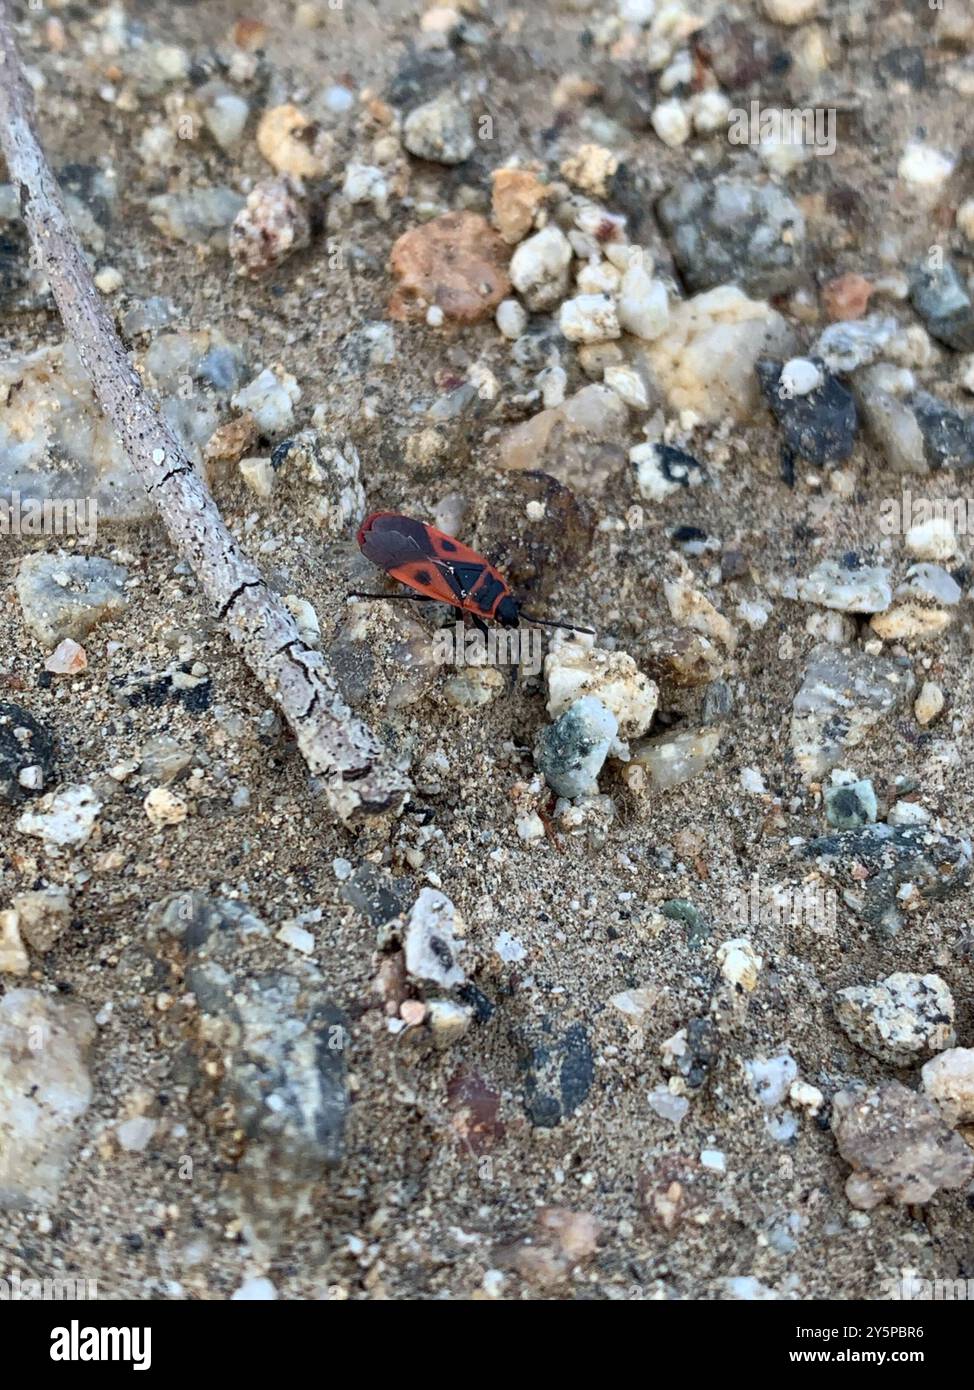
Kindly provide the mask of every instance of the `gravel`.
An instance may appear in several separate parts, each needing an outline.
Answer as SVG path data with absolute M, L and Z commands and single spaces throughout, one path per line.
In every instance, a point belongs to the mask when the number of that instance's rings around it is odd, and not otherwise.
M 257 20 L 185 5 L 129 23 L 74 5 L 19 33 L 67 204 L 131 360 L 212 487 L 228 525 L 417 790 L 407 806 L 350 834 L 330 821 L 307 768 L 175 555 L 102 417 L 29 255 L 17 197 L 0 188 L 0 517 L 8 601 L 0 607 L 0 1129 L 20 1142 L 0 1148 L 0 1247 L 44 1277 L 75 1267 L 121 1299 L 873 1299 L 881 1269 L 940 1279 L 969 1260 L 970 991 L 970 552 L 963 479 L 974 460 L 968 336 L 973 221 L 965 161 L 970 28 L 960 6 L 901 16 L 894 41 L 864 0 L 831 14 L 803 2 L 753 6 L 539 5 L 506 27 L 484 10 L 341 14 L 271 3 Z M 443 667 L 457 612 L 411 601 L 356 548 L 362 515 L 381 508 L 421 518 L 486 556 L 536 618 L 593 629 L 522 628 L 536 662 Z M 833 154 L 748 129 L 754 99 L 764 111 L 837 107 Z M 98 527 L 24 527 L 29 499 L 95 500 Z M 598 759 L 554 734 L 578 704 L 599 715 Z M 54 1040 L 36 1051 L 23 1044 L 24 1019 Z
M 678 184 L 660 200 L 657 211 L 664 228 L 672 240 L 674 256 L 690 290 L 697 292 L 733 282 L 755 297 L 782 293 L 797 283 L 803 272 L 805 220 L 797 204 L 778 187 L 731 178 L 709 180 L 691 179 Z

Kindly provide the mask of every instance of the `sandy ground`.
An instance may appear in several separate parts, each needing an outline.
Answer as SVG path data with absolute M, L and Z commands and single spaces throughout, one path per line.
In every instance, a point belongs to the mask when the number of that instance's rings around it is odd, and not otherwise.
M 834 1022 L 832 992 L 900 970 L 940 973 L 956 998 L 958 1041 L 974 1039 L 966 894 L 918 913 L 892 943 L 875 940 L 841 904 L 834 932 L 735 920 L 741 888 L 802 882 L 789 841 L 824 832 L 821 797 L 801 781 L 788 753 L 789 709 L 813 644 L 807 606 L 776 598 L 760 631 L 733 617 L 736 604 L 845 551 L 879 554 L 879 501 L 900 491 L 873 445 L 859 438 L 847 496 L 801 464 L 793 489 L 780 480 L 778 431 L 762 410 L 748 426 L 679 436 L 709 466 L 710 485 L 646 507 L 641 529 L 626 526 L 631 484 L 620 474 L 592 503 L 599 526 L 583 559 L 559 569 L 561 537 L 547 536 L 546 609 L 618 633 L 618 646 L 647 663 L 649 637 L 669 625 L 661 585 L 675 570 L 673 529 L 693 525 L 745 557 L 744 574 L 709 591 L 741 633 L 724 673 L 736 697 L 717 756 L 702 775 L 669 793 L 631 794 L 610 763 L 599 784 L 617 811 L 604 836 L 517 837 L 517 819 L 547 799 L 531 792 L 533 742 L 548 719 L 538 678 L 473 713 L 450 705 L 437 682 L 418 703 L 390 712 L 381 670 L 361 711 L 415 767 L 441 753 L 439 779 L 394 822 L 352 833 L 331 822 L 289 738 L 256 722 L 268 706 L 154 524 L 101 529 L 96 553 L 123 559 L 133 579 L 128 608 L 87 639 L 88 670 L 71 679 L 45 675 L 45 651 L 25 628 L 12 584 L 21 555 L 39 544 L 5 538 L 0 551 L 0 697 L 19 701 L 56 734 L 58 783 L 96 783 L 107 795 L 94 835 L 80 851 L 52 858 L 15 828 L 18 809 L 0 808 L 0 899 L 50 881 L 72 889 L 72 927 L 14 983 L 80 1000 L 100 1022 L 90 1062 L 94 1093 L 67 1178 L 51 1209 L 0 1213 L 4 1270 L 95 1279 L 102 1297 L 227 1298 L 248 1276 L 267 1275 L 281 1298 L 717 1298 L 741 1275 L 791 1298 L 877 1298 L 902 1269 L 950 1279 L 974 1273 L 969 1198 L 942 1192 L 927 1206 L 853 1210 L 828 1119 L 830 1097 L 852 1079 L 916 1081 L 858 1050 Z M 177 328 L 218 328 L 256 367 L 281 361 L 302 386 L 298 425 L 321 403 L 358 444 L 368 504 L 430 518 L 445 495 L 459 491 L 474 508 L 463 538 L 486 549 L 520 502 L 495 467 L 493 449 L 505 407 L 432 426 L 423 413 L 476 360 L 505 380 L 510 349 L 491 321 L 452 331 L 397 324 L 395 363 L 373 371 L 347 349 L 361 322 L 386 318 L 389 247 L 416 215 L 395 199 L 388 222 L 354 208 L 335 270 L 316 232 L 311 245 L 258 284 L 235 278 L 224 254 L 202 255 L 161 235 L 144 212 L 148 196 L 217 181 L 237 186 L 266 172 L 250 134 L 232 159 L 204 138 L 180 143 L 177 166 L 146 168 L 137 150 L 141 129 L 166 115 L 166 94 L 139 97 L 128 111 L 99 95 L 113 59 L 82 50 L 100 8 L 64 9 L 65 51 L 53 49 L 39 24 L 20 31 L 28 62 L 42 75 L 41 130 L 52 161 L 114 169 L 119 191 L 96 262 L 121 271 L 117 307 L 163 293 L 178 306 Z M 271 926 L 317 908 L 313 957 L 350 1024 L 350 1094 L 345 1157 L 271 1256 L 255 1255 L 223 1193 L 229 1157 L 174 1071 L 179 1034 L 146 982 L 142 941 L 151 904 L 186 889 L 240 901 Z M 938 86 L 891 91 L 875 75 L 887 50 L 930 42 L 909 12 L 831 4 L 819 24 L 834 60 L 819 90 L 845 101 L 847 127 L 835 156 L 793 176 L 788 191 L 818 199 L 807 289 L 849 269 L 875 274 L 881 238 L 897 239 L 896 268 L 925 246 L 930 232 L 894 195 L 896 160 L 919 128 L 940 147 L 962 148 L 968 99 Z M 605 57 L 586 40 L 599 9 L 547 3 L 491 12 L 491 43 L 472 59 L 496 133 L 463 167 L 416 166 L 411 196 L 488 210 L 488 172 L 518 154 L 550 168 L 585 139 L 586 107 L 551 108 L 552 90 L 566 71 L 593 74 Z M 445 1051 L 393 1034 L 376 992 L 377 929 L 345 898 L 338 859 L 387 871 L 405 907 L 430 883 L 448 894 L 465 920 L 467 975 L 493 1008 Z M 354 0 L 301 28 L 291 6 L 268 0 L 262 78 L 246 90 L 255 110 L 342 81 L 386 96 L 420 31 L 415 6 Z M 970 618 L 966 604 L 947 633 L 910 656 L 949 698 L 941 723 L 924 731 L 907 711 L 880 724 L 850 764 L 882 790 L 904 771 L 916 777 L 921 801 L 945 828 L 964 835 L 972 827 Z M 354 548 L 315 533 L 297 486 L 258 500 L 234 477 L 217 488 L 225 515 L 280 588 L 315 605 L 326 650 L 342 620 Z M 758 986 L 724 1025 L 712 1073 L 679 1126 L 655 1113 L 646 1097 L 667 1084 L 660 1046 L 712 1003 L 720 942 L 746 933 L 764 961 Z M 532 1126 L 523 1101 L 525 1041 L 557 1040 L 578 1023 L 590 1041 L 594 1077 L 578 1109 L 553 1128 Z M 164 733 L 190 752 L 181 792 L 191 814 L 178 826 L 153 828 L 142 806 L 149 783 L 138 773 L 109 789 L 108 772 Z M 643 207 L 679 173 L 729 157 L 723 144 L 668 148 L 645 129 L 624 131 L 631 207 Z M 133 7 L 131 20 L 202 61 L 244 12 L 230 3 Z M 826 1099 L 818 1118 L 792 1106 L 794 1134 L 776 1138 L 743 1064 L 786 1053 Z M 591 1214 L 601 1226 L 597 1249 L 541 1275 L 516 1253 L 544 1207 Z M 209 701 L 132 701 L 124 692 L 187 654 L 208 668 Z M 33 311 L 0 322 L 0 349 L 12 354 L 61 340 L 56 315 Z M 456 1095 L 471 1073 L 500 1099 L 495 1120 L 471 1143 Z M 703 690 L 662 683 L 661 712 L 673 725 L 698 726 Z M 146 1149 L 126 1153 L 113 1138 L 118 1122 L 136 1112 L 158 1120 Z M 651 1195 L 681 1181 L 686 1206 L 670 1230 L 653 1213 Z M 655 1001 L 636 1027 L 609 1001 L 628 989 L 650 989 Z M 706 923 L 700 939 L 658 909 L 669 899 L 689 899 Z M 507 929 L 523 944 L 523 960 L 502 961 L 493 943 Z M 265 947 L 268 968 L 289 968 L 295 952 L 272 938 Z M 346 158 L 363 143 L 350 116 L 340 128 Z M 370 620 L 377 642 L 401 617 L 378 609 Z M 957 495 L 954 476 L 923 483 L 927 495 Z M 766 793 L 743 790 L 741 769 L 759 769 Z M 786 46 L 798 40 L 735 6 Z M 443 442 L 431 457 L 419 434 L 432 427 Z M 703 584 L 716 557 L 689 559 Z M 700 1163 L 714 1149 L 726 1156 L 724 1173 Z M 897 536 L 891 561 L 907 563 Z

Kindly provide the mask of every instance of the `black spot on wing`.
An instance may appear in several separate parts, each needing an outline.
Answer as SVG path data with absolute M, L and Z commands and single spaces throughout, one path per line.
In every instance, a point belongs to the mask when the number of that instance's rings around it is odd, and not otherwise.
M 481 564 L 468 563 L 451 563 L 450 568 L 462 589 L 468 593 L 472 592 L 478 580 L 485 571 L 485 566 Z
M 413 577 L 416 583 L 421 585 L 428 586 L 432 585 L 434 581 L 430 570 L 421 569 L 413 572 Z
M 439 543 L 442 550 L 447 553 L 451 554 L 456 553 L 458 547 L 454 542 L 445 538 L 441 538 Z
M 506 592 L 506 585 L 488 571 L 485 571 L 484 577 L 473 596 L 478 607 L 482 612 L 491 613 L 498 598 Z

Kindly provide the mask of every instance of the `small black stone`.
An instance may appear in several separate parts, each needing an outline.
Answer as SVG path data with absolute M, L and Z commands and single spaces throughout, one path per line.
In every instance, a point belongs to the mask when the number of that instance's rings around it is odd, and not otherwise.
M 832 375 L 823 370 L 824 380 L 822 385 L 805 396 L 787 396 L 780 393 L 779 386 L 783 364 L 765 360 L 756 365 L 763 393 L 785 436 L 786 445 L 799 457 L 816 466 L 843 461 L 852 453 L 858 428 L 858 415 L 853 395 Z
M 17 804 L 36 792 L 23 787 L 19 780 L 20 773 L 29 767 L 40 766 L 43 774 L 42 783 L 47 784 L 52 770 L 54 745 L 52 736 L 29 712 L 16 704 L 0 702 L 0 803 Z
M 951 261 L 945 260 L 942 266 L 920 263 L 913 268 L 911 279 L 911 302 L 932 336 L 955 350 L 967 352 L 974 350 L 974 303 L 963 279 Z
M 708 1078 L 717 1055 L 717 1033 L 713 1019 L 705 1016 L 691 1019 L 687 1026 L 687 1049 L 681 1064 L 688 1084 L 695 1089 L 701 1087 Z
M 908 402 L 923 436 L 926 461 L 932 469 L 951 468 L 968 468 L 974 466 L 974 415 L 963 413 L 953 409 L 927 392 L 917 392 Z
M 524 1109 L 531 1123 L 535 1128 L 552 1128 L 574 1113 L 587 1097 L 594 1079 L 594 1059 L 588 1031 L 580 1021 L 569 1025 L 560 1036 L 553 1034 L 552 1024 L 545 1022 L 539 1036 L 522 1034 L 517 1038 L 520 1067 L 525 1074 L 524 1089 Z
M 410 49 L 397 68 L 387 90 L 387 98 L 392 106 L 410 108 L 432 99 L 440 92 L 449 86 L 456 76 L 457 56 L 448 49 L 420 51 L 410 44 Z
M 906 46 L 889 50 L 877 61 L 877 72 L 881 80 L 905 82 L 916 90 L 926 85 L 926 69 L 923 48 L 912 46 Z
M 570 1026 L 563 1036 L 561 1046 L 562 1059 L 560 1073 L 560 1087 L 563 1112 L 570 1115 L 580 1106 L 587 1096 L 594 1079 L 594 1061 L 589 1036 L 583 1024 L 577 1023 Z
M 707 475 L 704 465 L 690 453 L 674 446 L 656 443 L 653 447 L 655 460 L 661 476 L 671 484 L 687 488 L 695 487 L 706 481 Z
M 404 885 L 403 881 L 397 881 L 386 871 L 366 862 L 342 885 L 341 894 L 351 905 L 365 917 L 371 927 L 378 928 L 397 918 L 405 912 L 409 894 L 400 892 Z
M 295 445 L 295 441 L 292 437 L 284 440 L 275 447 L 270 456 L 271 468 L 276 471 L 280 468 Z
M 177 693 L 179 701 L 188 712 L 195 713 L 201 713 L 206 711 L 210 708 L 212 696 L 212 684 L 208 679 L 190 688 L 180 688 Z
M 495 1005 L 481 990 L 468 981 L 456 991 L 458 999 L 472 1009 L 475 1021 L 479 1023 L 487 1022 L 492 1018 L 496 1011 Z
M 156 678 L 139 679 L 127 685 L 123 677 L 111 682 L 117 689 L 119 699 L 130 708 L 138 708 L 144 706 L 159 708 L 165 703 L 171 690 L 172 680 L 170 676 Z

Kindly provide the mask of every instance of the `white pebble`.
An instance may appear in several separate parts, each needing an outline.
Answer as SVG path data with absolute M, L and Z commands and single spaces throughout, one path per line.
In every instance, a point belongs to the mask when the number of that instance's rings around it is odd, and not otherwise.
M 302 392 L 295 378 L 280 367 L 265 369 L 231 398 L 231 405 L 240 412 L 249 411 L 254 415 L 263 434 L 271 436 L 282 434 L 291 427 L 293 420 L 293 407 L 301 398 Z
M 572 257 L 572 247 L 567 237 L 557 226 L 549 225 L 520 244 L 512 256 L 509 271 L 513 287 L 524 297 L 528 307 L 534 310 L 552 309 L 560 298 L 567 284 L 568 270 Z
M 520 940 L 506 930 L 500 932 L 493 942 L 494 949 L 501 960 L 507 963 L 516 963 L 525 959 L 527 952 Z
M 649 24 L 653 18 L 656 10 L 656 0 L 619 0 L 619 17 L 622 23 L 642 27 Z
M 110 294 L 115 292 L 123 285 L 123 278 L 121 272 L 113 266 L 105 266 L 94 277 L 96 286 L 103 294 Z
M 648 409 L 650 403 L 646 383 L 640 374 L 632 367 L 616 365 L 607 367 L 604 374 L 604 381 L 631 409 L 644 410 Z
M 309 645 L 315 645 L 320 637 L 320 623 L 316 612 L 313 606 L 308 600 L 293 594 L 287 594 L 285 598 L 285 604 L 294 619 L 301 638 Z
M 651 123 L 656 134 L 667 146 L 675 148 L 684 144 L 690 136 L 691 128 L 686 109 L 681 101 L 673 99 L 656 105 L 651 116 Z
M 824 1103 L 824 1096 L 821 1090 L 810 1083 L 800 1080 L 794 1080 L 789 1089 L 789 1100 L 791 1104 L 800 1109 L 806 1109 L 812 1116 L 817 1115 Z
M 149 792 L 143 802 L 145 813 L 152 824 L 157 827 L 171 826 L 183 822 L 188 814 L 188 807 L 183 799 L 165 787 L 158 787 Z
M 542 838 L 545 834 L 544 825 L 537 813 L 531 813 L 518 819 L 516 823 L 516 829 L 519 838 L 524 841 L 530 841 Z
M 824 380 L 823 372 L 815 362 L 807 358 L 793 358 L 785 363 L 780 376 L 778 388 L 779 395 L 786 398 L 807 395 L 821 386 Z
M 762 160 L 773 173 L 781 177 L 786 177 L 804 162 L 808 153 L 806 146 L 799 140 L 794 140 L 787 136 L 771 136 L 760 141 L 758 152 Z
M 620 283 L 620 272 L 608 261 L 593 258 L 585 263 L 577 274 L 576 283 L 580 294 L 614 294 L 618 291 Z
M 892 826 L 918 826 L 930 822 L 930 813 L 920 803 L 903 800 L 898 800 L 890 809 L 887 815 L 887 823 Z
M 717 960 L 723 979 L 747 993 L 751 993 L 756 987 L 759 975 L 763 966 L 763 958 L 758 954 L 749 940 L 743 937 L 725 941 L 718 947 Z
M 353 205 L 371 203 L 378 210 L 384 209 L 388 196 L 388 184 L 381 170 L 375 166 L 351 161 L 346 167 L 342 192 L 346 199 Z
M 688 50 L 683 50 L 675 56 L 673 60 L 660 75 L 658 82 L 659 90 L 667 96 L 681 86 L 689 86 L 693 79 L 694 71 L 693 60 Z
M 794 26 L 804 23 L 817 15 L 821 5 L 821 0 L 763 0 L 763 7 L 766 15 L 772 22 L 789 26 Z
M 572 342 L 591 343 L 619 337 L 621 332 L 615 305 L 608 295 L 581 295 L 565 301 L 561 306 L 559 317 L 559 327 L 564 337 Z
M 647 1099 L 650 1107 L 659 1117 L 667 1120 L 674 1124 L 679 1125 L 685 1117 L 690 1108 L 690 1103 L 685 1097 L 674 1094 L 665 1088 L 658 1088 L 648 1095 Z
M 270 459 L 266 457 L 246 457 L 239 460 L 238 467 L 241 477 L 247 486 L 256 496 L 266 499 L 272 495 L 275 479 L 275 475 Z
M 621 282 L 618 305 L 619 323 L 624 330 L 642 339 L 651 341 L 660 337 L 669 327 L 669 309 L 666 288 L 662 281 L 652 279 L 641 256 L 637 252 L 631 256 Z
M 233 93 L 220 93 L 204 111 L 204 121 L 219 146 L 225 150 L 232 150 L 242 136 L 250 113 L 249 103 L 243 98 Z
M 527 314 L 523 307 L 518 300 L 510 298 L 502 301 L 498 306 L 495 317 L 496 325 L 503 336 L 507 339 L 513 341 L 520 337 L 524 332 L 527 325 Z
M 770 609 L 765 605 L 755 600 L 741 600 L 737 607 L 737 613 L 752 630 L 759 631 L 765 627 L 770 616 Z
M 315 939 L 312 933 L 292 922 L 286 922 L 281 926 L 276 935 L 281 942 L 304 955 L 309 955 L 313 953 L 315 948 Z
M 710 134 L 727 129 L 731 105 L 730 99 L 722 92 L 716 89 L 697 94 L 690 100 L 690 108 L 694 129 L 700 134 Z
M 914 712 L 918 723 L 925 726 L 934 721 L 942 711 L 945 703 L 945 697 L 943 691 L 935 682 L 925 681 L 922 686 L 914 705 Z
M 278 1296 L 276 1289 L 271 1280 L 265 1277 L 258 1277 L 254 1276 L 246 1279 L 231 1296 L 231 1301 L 275 1301 Z
M 945 517 L 934 517 L 927 521 L 913 525 L 906 533 L 905 544 L 908 551 L 918 559 L 938 562 L 950 559 L 956 552 L 957 548 L 954 530 L 951 521 Z
M 974 197 L 967 199 L 958 207 L 955 220 L 957 228 L 969 241 L 974 242 Z
M 612 265 L 623 275 L 635 256 L 641 256 L 644 268 L 647 274 L 651 275 L 654 269 L 655 262 L 651 252 L 644 248 L 634 248 L 623 240 L 606 243 L 603 249 L 605 256 Z
M 336 84 L 326 89 L 324 96 L 324 103 L 329 110 L 336 114 L 341 114 L 349 110 L 354 105 L 355 97 L 353 92 L 347 86 Z
M 115 1134 L 120 1147 L 127 1152 L 141 1152 L 147 1147 L 157 1128 L 157 1122 L 153 1119 L 142 1115 L 122 1122 L 116 1126 Z
M 932 147 L 915 142 L 907 143 L 898 167 L 898 176 L 906 182 L 916 187 L 931 189 L 939 188 L 949 177 L 955 166 L 954 159 Z
M 564 403 L 567 387 L 567 372 L 560 366 L 551 366 L 542 370 L 536 378 L 536 382 L 542 393 L 542 402 L 546 409 L 556 408 Z
M 20 934 L 18 913 L 13 909 L 0 911 L 0 973 L 15 975 L 23 975 L 28 972 L 30 964 L 28 955 Z

